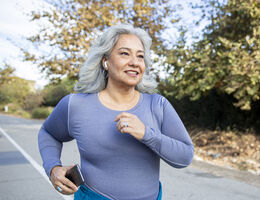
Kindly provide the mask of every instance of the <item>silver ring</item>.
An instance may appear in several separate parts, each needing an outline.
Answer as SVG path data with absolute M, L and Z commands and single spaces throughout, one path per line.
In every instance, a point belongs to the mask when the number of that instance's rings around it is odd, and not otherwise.
M 123 127 L 128 127 L 128 122 L 126 121 L 124 122 L 123 123 Z
M 58 186 L 57 185 L 57 190 L 60 192 L 62 192 L 62 188 Z

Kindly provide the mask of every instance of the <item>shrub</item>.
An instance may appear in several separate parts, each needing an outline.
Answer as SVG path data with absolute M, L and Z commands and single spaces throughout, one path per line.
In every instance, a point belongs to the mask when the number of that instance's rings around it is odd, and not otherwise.
M 0 90 L 0 103 L 3 104 L 11 102 L 10 101 L 10 100 L 9 96 L 8 96 Z
M 50 86 L 44 90 L 44 97 L 43 105 L 48 106 L 56 106 L 59 101 L 65 96 L 69 93 L 64 85 L 56 85 L 54 86 Z
M 32 112 L 32 118 L 43 119 L 47 118 L 50 114 L 52 112 L 53 108 L 49 107 L 38 107 L 40 108 L 35 108 Z
M 24 100 L 25 96 L 30 93 L 30 82 L 21 78 L 17 77 L 12 77 L 12 81 L 10 82 L 1 84 L 0 91 L 0 103 L 17 103 L 21 104 Z
M 14 103 L 11 103 L 7 104 L 1 104 L 0 107 L 0 111 L 1 111 L 8 114 L 12 114 L 23 117 L 24 118 L 31 118 L 31 114 L 28 112 L 24 110 L 20 107 L 20 105 Z M 8 112 L 5 112 L 5 106 L 8 106 Z
M 65 96 L 68 94 L 73 92 L 73 88 L 75 83 L 75 80 L 71 80 L 67 78 L 61 80 L 61 82 L 54 84 L 55 83 L 47 85 L 42 92 L 43 96 L 43 100 L 42 105 L 45 106 L 52 106 L 52 107 L 56 106 L 59 101 Z
M 260 133 L 260 121 L 259 117 L 260 101 L 252 103 L 252 109 L 249 111 L 242 110 L 236 107 L 234 107 L 233 102 L 234 100 L 232 96 L 217 92 L 216 90 L 211 90 L 207 96 L 202 97 L 198 100 L 194 101 L 190 101 L 188 97 L 178 100 L 173 97 L 168 98 L 174 107 L 186 126 L 192 126 L 214 130 L 218 128 L 221 130 L 229 130 L 227 129 L 243 131 L 253 128 L 257 133 Z
M 25 98 L 23 102 L 23 108 L 28 111 L 31 111 L 36 108 L 40 106 L 43 100 L 43 95 L 41 93 L 37 92 L 38 93 L 29 93 L 29 94 L 25 96 Z
M 14 103 L 10 103 L 5 105 L 8 106 L 8 113 L 14 113 L 12 114 L 16 113 L 17 113 L 17 112 L 20 108 L 20 106 L 18 104 Z M 3 112 L 4 110 L 4 108 L 5 104 L 3 107 Z
M 31 118 L 31 114 L 28 112 L 22 109 L 19 110 L 15 113 L 13 113 L 24 118 Z

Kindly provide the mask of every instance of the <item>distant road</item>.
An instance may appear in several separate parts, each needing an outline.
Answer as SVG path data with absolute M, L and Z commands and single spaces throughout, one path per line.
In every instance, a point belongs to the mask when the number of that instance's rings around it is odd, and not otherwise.
M 66 196 L 64 197 L 54 190 L 47 180 L 43 175 L 42 163 L 37 145 L 37 133 L 43 121 L 39 120 L 31 120 L 0 114 L 0 200 L 21 200 L 72 199 L 72 197 Z M 183 169 L 174 169 L 162 161 L 161 164 L 161 180 L 163 187 L 163 200 L 256 200 L 260 199 L 260 177 L 246 172 L 239 172 L 235 170 L 231 170 L 195 161 L 190 167 Z M 75 142 L 69 142 L 64 145 L 62 159 L 64 165 L 69 165 L 75 163 L 79 163 L 79 154 Z

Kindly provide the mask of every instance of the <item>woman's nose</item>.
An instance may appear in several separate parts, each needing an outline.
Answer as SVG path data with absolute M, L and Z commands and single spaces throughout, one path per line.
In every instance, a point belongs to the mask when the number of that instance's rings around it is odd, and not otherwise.
M 136 67 L 139 65 L 138 58 L 135 56 L 131 56 L 129 63 L 129 65 Z

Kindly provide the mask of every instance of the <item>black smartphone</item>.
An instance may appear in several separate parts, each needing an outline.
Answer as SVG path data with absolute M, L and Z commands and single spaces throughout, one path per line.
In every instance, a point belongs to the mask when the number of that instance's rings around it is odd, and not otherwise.
M 67 171 L 65 177 L 69 179 L 71 181 L 77 186 L 80 186 L 84 181 L 84 179 L 80 170 L 80 168 L 78 164 L 76 164 L 76 165 Z

